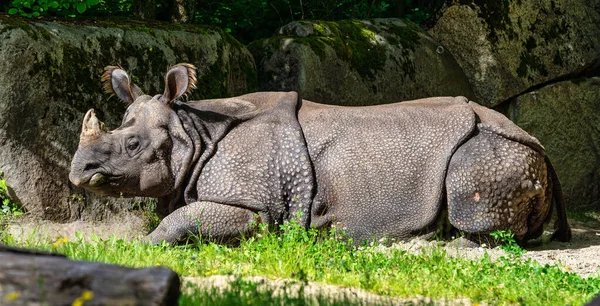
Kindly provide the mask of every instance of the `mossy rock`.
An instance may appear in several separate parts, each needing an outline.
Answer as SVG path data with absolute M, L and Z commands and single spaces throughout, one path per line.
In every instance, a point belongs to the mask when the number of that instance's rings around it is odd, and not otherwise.
M 164 75 L 170 65 L 180 62 L 193 63 L 198 69 L 198 88 L 190 95 L 190 99 L 212 98 L 238 95 L 258 90 L 257 75 L 252 56 L 244 46 L 219 29 L 203 27 L 132 23 L 117 21 L 64 23 L 52 22 L 34 22 L 13 17 L 0 17 L 0 130 L 0 169 L 4 173 L 14 199 L 33 215 L 49 219 L 64 221 L 80 218 L 101 219 L 115 212 L 130 207 L 132 202 L 96 197 L 68 183 L 70 161 L 77 147 L 82 117 L 92 107 L 110 129 L 118 126 L 127 105 L 103 92 L 100 77 L 106 65 L 120 65 L 130 72 L 134 80 L 147 94 L 163 93 Z
M 570 208 L 581 206 L 600 208 L 600 142 L 600 77 L 585 79 L 575 79 L 571 81 L 563 81 L 520 96 L 510 104 L 507 114 L 511 119 L 524 129 L 539 139 L 544 145 L 548 155 L 556 170 L 566 197 L 567 203 Z
M 487 106 L 495 106 L 534 87 L 554 80 L 561 79 L 593 69 L 600 60 L 600 1 L 569 0 L 516 1 L 462 0 L 458 4 L 448 7 L 428 33 L 443 44 L 455 57 L 469 79 L 478 101 Z
M 259 75 L 260 89 L 266 91 L 298 91 L 304 99 L 322 103 L 342 105 L 369 105 L 395 102 L 433 96 L 474 96 L 465 76 L 451 54 L 414 24 L 398 19 L 374 19 L 372 20 L 347 20 L 334 22 L 316 21 L 301 21 L 293 22 L 282 27 L 275 36 L 251 43 L 248 47 L 254 56 Z

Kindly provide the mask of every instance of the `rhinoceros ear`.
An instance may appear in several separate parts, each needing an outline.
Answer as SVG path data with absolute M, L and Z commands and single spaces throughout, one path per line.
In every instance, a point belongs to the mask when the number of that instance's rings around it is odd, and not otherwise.
M 165 77 L 165 91 L 159 100 L 164 103 L 169 104 L 181 96 L 189 93 L 192 89 L 196 88 L 196 69 L 193 65 L 185 63 L 180 63 L 170 68 Z
M 111 94 L 115 94 L 123 101 L 129 104 L 134 102 L 136 98 L 143 94 L 140 88 L 135 85 L 136 84 L 131 83 L 130 78 L 126 71 L 120 67 L 116 66 L 107 66 L 103 75 L 101 79 L 103 83 L 105 91 Z

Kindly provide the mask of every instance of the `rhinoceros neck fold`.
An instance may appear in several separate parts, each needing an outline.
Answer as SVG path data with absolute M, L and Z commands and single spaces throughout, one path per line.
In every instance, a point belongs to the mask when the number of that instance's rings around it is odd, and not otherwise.
M 297 119 L 298 96 L 294 93 L 257 93 L 229 99 L 200 101 L 178 106 L 187 112 L 180 117 L 188 116 L 193 124 L 202 142 L 202 152 L 192 163 L 185 186 L 184 197 L 187 204 L 196 201 L 207 201 L 240 207 L 265 215 L 275 222 L 281 222 L 295 218 L 306 228 L 310 223 L 310 209 L 312 202 L 314 183 L 314 174 L 303 134 Z
M 162 214 L 169 214 L 184 204 L 180 201 L 182 196 L 182 192 L 189 183 L 189 176 L 199 158 L 202 151 L 202 140 L 200 134 L 196 129 L 192 119 L 187 113 L 174 107 L 175 112 L 170 119 L 168 129 L 172 143 L 172 151 L 170 165 L 172 174 L 176 179 L 169 193 L 159 199 L 159 206 L 163 208 Z
M 188 154 L 189 161 L 188 166 L 181 170 L 179 175 L 185 178 L 176 186 L 182 193 L 185 204 L 189 204 L 197 201 L 198 199 L 196 186 L 201 172 L 208 159 L 215 153 L 216 147 L 216 143 L 223 138 L 230 126 L 233 125 L 235 120 L 231 118 L 220 118 L 219 123 L 219 127 L 207 126 L 203 120 L 198 115 L 194 113 L 194 109 L 182 103 L 176 103 L 174 107 L 181 121 L 183 129 L 190 139 L 190 144 L 193 149 Z

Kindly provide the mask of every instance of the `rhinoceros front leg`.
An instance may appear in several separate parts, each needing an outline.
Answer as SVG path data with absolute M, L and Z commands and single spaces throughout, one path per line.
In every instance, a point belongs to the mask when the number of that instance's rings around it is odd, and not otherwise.
M 163 219 L 154 231 L 144 238 L 144 241 L 156 244 L 165 241 L 172 244 L 189 236 L 190 234 L 221 243 L 231 242 L 246 234 L 250 235 L 256 227 L 255 224 L 259 222 L 252 211 L 246 209 L 210 202 L 196 202 L 177 209 Z

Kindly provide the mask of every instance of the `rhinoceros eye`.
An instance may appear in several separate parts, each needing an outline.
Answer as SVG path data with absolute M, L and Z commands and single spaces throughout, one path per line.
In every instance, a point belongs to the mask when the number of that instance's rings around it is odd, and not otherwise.
M 137 138 L 136 137 L 132 137 L 127 140 L 127 142 L 126 147 L 129 154 L 131 155 L 139 148 L 140 144 Z

